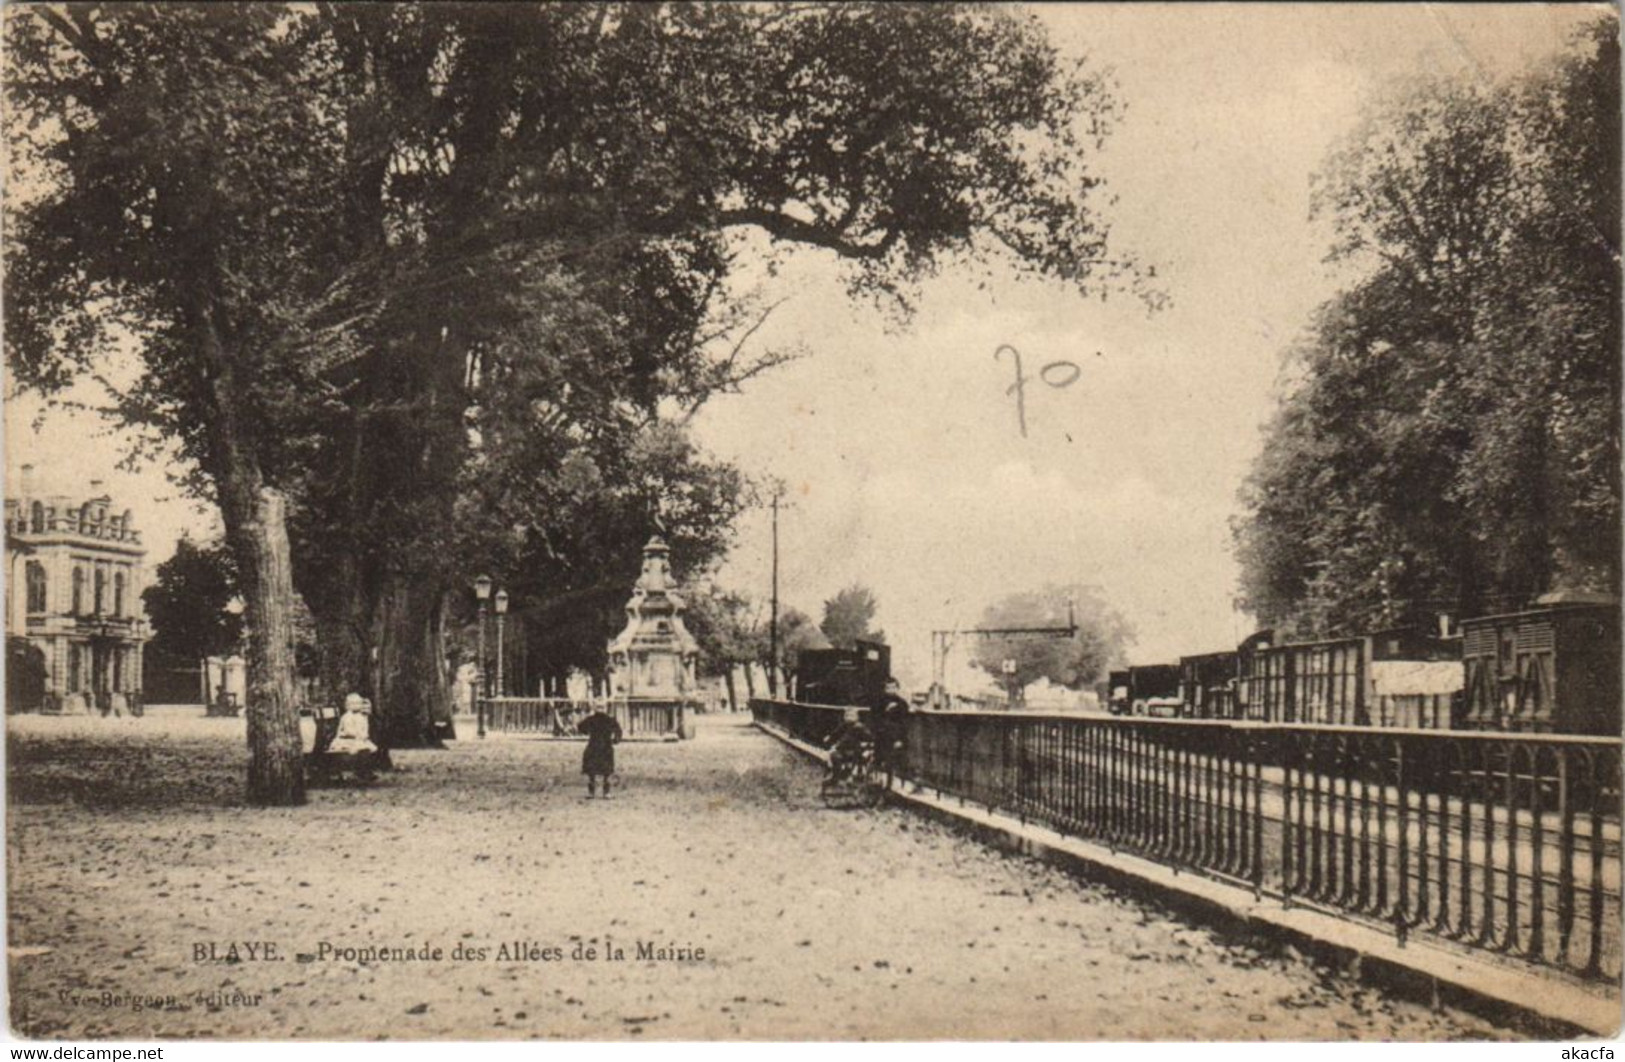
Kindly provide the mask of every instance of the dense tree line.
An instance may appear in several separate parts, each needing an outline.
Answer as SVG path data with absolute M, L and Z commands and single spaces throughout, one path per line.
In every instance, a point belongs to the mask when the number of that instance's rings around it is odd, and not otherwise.
M 762 310 L 728 294 L 741 232 L 754 229 L 782 248 L 817 248 L 846 262 L 853 293 L 906 303 L 911 283 L 947 259 L 1004 260 L 1092 292 L 1138 284 L 1133 266 L 1108 249 L 1088 160 L 1117 109 L 1106 82 L 1060 60 L 1036 23 L 1003 8 L 878 5 L 131 5 L 10 8 L 7 127 L 12 167 L 6 358 L 18 380 L 49 392 L 106 372 L 108 350 L 132 336 L 140 353 L 135 383 L 118 391 L 118 415 L 173 437 L 196 469 L 191 486 L 219 506 L 246 609 L 250 800 L 294 804 L 303 798 L 291 627 L 296 585 L 315 614 L 327 688 L 369 692 L 389 744 L 424 741 L 448 688 L 446 634 L 470 614 L 468 579 L 483 570 L 516 587 L 518 608 L 603 616 L 637 567 L 636 548 L 660 517 L 672 533 L 676 566 L 696 571 L 719 552 L 745 491 L 737 473 L 696 453 L 681 435 L 682 416 L 782 358 L 744 346 Z M 537 649 L 565 658 L 602 642 L 601 636 Z
M 1291 359 L 1292 379 L 1241 497 L 1245 514 L 1235 528 L 1245 599 L 1264 624 L 1303 634 L 1334 634 L 1428 619 L 1436 611 L 1460 614 L 1521 606 L 1552 590 L 1618 591 L 1620 545 L 1620 70 L 1616 20 L 1600 19 L 1555 61 L 1514 81 L 1429 77 L 1398 86 L 1330 158 L 1316 182 L 1316 204 L 1336 225 L 1332 259 L 1360 270 L 1361 278 L 1324 306 Z

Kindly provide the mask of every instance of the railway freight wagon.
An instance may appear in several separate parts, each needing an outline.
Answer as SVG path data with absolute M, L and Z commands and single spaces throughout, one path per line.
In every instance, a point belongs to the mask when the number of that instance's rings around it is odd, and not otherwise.
M 1431 638 L 1410 630 L 1395 630 L 1363 636 L 1281 645 L 1260 644 L 1238 652 L 1237 696 L 1239 717 L 1272 722 L 1367 726 L 1394 722 L 1389 713 L 1373 711 L 1379 697 L 1388 698 L 1403 692 L 1396 684 L 1401 675 L 1415 675 L 1437 687 L 1444 673 L 1446 703 L 1459 683 L 1459 647 L 1455 640 Z M 1448 712 L 1442 725 L 1449 726 Z
M 1241 657 L 1238 684 L 1239 695 L 1246 718 L 1272 722 L 1363 725 L 1369 721 L 1366 712 L 1366 661 L 1364 638 L 1351 638 L 1305 643 L 1263 646 Z
M 1137 716 L 1177 716 L 1179 712 L 1179 692 L 1180 670 L 1178 665 L 1146 665 L 1129 667 L 1127 675 L 1130 712 Z
M 1556 604 L 1517 613 L 1472 618 L 1462 621 L 1465 704 L 1460 724 L 1463 728 L 1617 736 L 1621 733 L 1620 668 L 1620 617 L 1616 604 Z
M 1108 710 L 1113 714 L 1145 716 L 1150 715 L 1178 716 L 1180 670 L 1178 665 L 1141 665 L 1109 672 L 1108 682 L 1109 690 Z
M 1213 719 L 1236 719 L 1237 699 L 1238 651 L 1225 651 L 1181 657 L 1179 667 L 1179 693 L 1183 715 L 1187 717 Z

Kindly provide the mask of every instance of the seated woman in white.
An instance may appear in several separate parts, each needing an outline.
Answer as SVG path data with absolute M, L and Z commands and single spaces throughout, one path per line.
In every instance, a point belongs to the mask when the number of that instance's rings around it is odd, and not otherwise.
M 329 747 L 328 752 L 348 755 L 376 753 L 376 747 L 370 738 L 370 718 L 371 706 L 369 701 L 357 694 L 351 694 L 346 697 L 344 712 L 339 721 L 337 732 Z

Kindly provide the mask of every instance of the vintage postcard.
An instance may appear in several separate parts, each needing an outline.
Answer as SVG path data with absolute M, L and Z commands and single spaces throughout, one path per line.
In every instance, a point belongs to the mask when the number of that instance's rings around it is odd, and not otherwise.
M 1522 1041 L 1616 1036 L 1621 1006 L 1620 371 L 1620 18 L 1605 4 L 138 4 L 8 5 L 3 13 L 7 992 L 10 1036 L 25 1041 Z

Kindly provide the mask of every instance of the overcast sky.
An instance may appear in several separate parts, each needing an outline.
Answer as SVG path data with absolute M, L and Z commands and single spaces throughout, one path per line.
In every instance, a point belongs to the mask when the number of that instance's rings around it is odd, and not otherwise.
M 1392 78 L 1435 69 L 1500 74 L 1554 51 L 1597 6 L 1469 5 L 1148 5 L 1040 6 L 1059 47 L 1113 70 L 1126 113 L 1094 168 L 1119 200 L 1109 214 L 1118 247 L 1155 266 L 1172 306 L 1154 315 L 1130 297 L 1088 301 L 1055 285 L 1002 281 L 980 290 L 969 271 L 946 270 L 923 289 L 914 320 L 902 331 L 875 309 L 847 302 L 834 263 L 815 253 L 797 255 L 767 289 L 770 297 L 791 296 L 757 338 L 763 344 L 803 343 L 810 356 L 710 403 L 696 420 L 696 435 L 719 455 L 790 484 L 792 506 L 781 515 L 781 599 L 818 617 L 823 600 L 854 581 L 874 589 L 899 673 L 911 687 L 929 680 L 929 631 L 974 624 L 985 605 L 1003 594 L 1057 582 L 1095 583 L 1139 632 L 1133 659 L 1146 663 L 1234 645 L 1251 622 L 1231 610 L 1238 576 L 1228 543 L 1236 496 L 1275 398 L 1282 351 L 1338 282 L 1322 263 L 1329 233 L 1309 220 L 1309 178 L 1330 146 L 1349 131 L 1366 101 Z M 32 460 L 47 481 L 100 475 L 144 529 L 153 564 L 167 556 L 183 528 L 207 535 L 215 518 L 184 502 L 157 469 L 118 473 L 119 439 L 88 416 L 53 413 L 34 431 L 35 403 L 19 399 L 7 407 L 7 467 Z M 769 534 L 765 512 L 744 519 L 720 581 L 767 599 Z M 1001 343 L 1020 350 L 1028 374 L 1055 360 L 1074 361 L 1082 371 L 1065 390 L 1029 383 L 1026 438 L 1017 423 L 1011 359 L 994 357 Z

